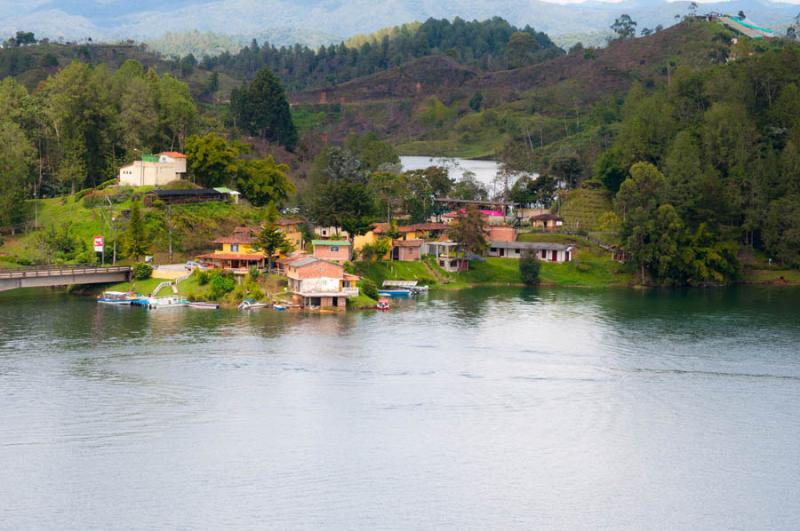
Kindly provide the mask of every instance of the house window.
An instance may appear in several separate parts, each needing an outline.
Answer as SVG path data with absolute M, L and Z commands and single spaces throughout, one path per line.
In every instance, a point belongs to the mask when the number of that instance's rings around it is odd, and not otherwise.
M 239 251 L 239 244 L 231 244 L 230 248 L 232 253 L 238 253 Z
M 520 253 L 520 249 L 516 249 L 515 252 L 515 254 L 519 255 Z
M 340 252 L 339 251 L 339 247 L 333 246 L 331 248 L 331 252 L 336 253 Z

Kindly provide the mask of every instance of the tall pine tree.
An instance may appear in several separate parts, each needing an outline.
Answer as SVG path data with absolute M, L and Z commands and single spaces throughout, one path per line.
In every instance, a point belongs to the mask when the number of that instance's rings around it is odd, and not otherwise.
M 284 89 L 279 79 L 267 68 L 263 68 L 258 73 L 253 81 L 248 85 L 244 85 L 232 93 L 231 106 L 239 126 L 253 135 L 257 135 L 269 141 L 279 143 L 291 151 L 296 144 L 298 137 Z

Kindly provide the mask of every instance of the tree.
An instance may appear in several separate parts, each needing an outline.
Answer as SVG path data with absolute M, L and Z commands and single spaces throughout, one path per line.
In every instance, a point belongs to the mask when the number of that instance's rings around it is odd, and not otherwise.
M 192 127 L 197 115 L 197 110 L 190 92 L 188 86 L 184 83 L 165 73 L 158 81 L 157 97 L 161 130 L 164 144 L 173 148 L 184 149 L 184 142 Z
M 214 133 L 208 133 L 203 136 L 192 136 L 187 139 L 185 149 L 189 163 L 189 172 L 196 181 L 207 187 L 217 187 L 230 183 L 237 174 L 239 167 L 238 158 L 242 151 L 242 147 L 235 143 L 230 143 L 220 136 Z
M 361 163 L 363 168 L 368 171 L 376 171 L 382 168 L 387 168 L 391 166 L 399 166 L 400 162 L 399 157 L 393 147 L 389 144 L 380 140 L 375 133 L 370 132 L 362 135 L 350 135 L 345 143 L 346 149 L 350 150 L 353 154 Z
M 795 267 L 800 266 L 800 195 L 793 195 L 772 201 L 769 205 L 763 235 L 766 250 L 773 257 L 783 263 Z
M 231 109 L 240 126 L 250 133 L 272 142 L 280 144 L 290 150 L 294 149 L 298 139 L 297 131 L 293 122 L 290 109 L 282 84 L 269 68 L 263 68 L 257 74 L 254 80 L 248 85 L 244 85 L 231 94 Z
M 617 193 L 622 183 L 627 176 L 627 171 L 624 167 L 621 154 L 618 150 L 612 148 L 602 153 L 595 163 L 594 172 L 594 178 L 602 183 L 607 190 L 613 194 Z
M 263 159 L 243 161 L 239 166 L 237 183 L 243 195 L 255 206 L 263 206 L 271 203 L 277 206 L 282 205 L 295 190 L 294 186 L 289 180 L 287 176 L 289 169 L 287 165 L 277 163 L 271 155 Z
M 559 181 L 571 187 L 576 187 L 583 170 L 582 164 L 576 149 L 569 147 L 561 147 L 555 154 L 550 163 L 550 174 Z
M 541 267 L 541 263 L 532 251 L 526 250 L 520 258 L 519 261 L 519 269 L 521 278 L 526 286 L 534 286 L 538 284 L 540 271 Z
M 462 178 L 455 183 L 450 194 L 455 198 L 465 200 L 484 200 L 488 198 L 488 192 L 482 183 L 476 178 L 474 173 L 467 171 L 463 173 Z
M 637 24 L 628 14 L 623 14 L 615 20 L 615 21 L 609 28 L 618 35 L 618 40 L 624 40 L 634 38 L 636 34 L 636 28 Z
M 312 184 L 308 192 L 308 213 L 310 218 L 319 224 L 344 228 L 352 237 L 366 232 L 374 220 L 375 208 L 375 199 L 367 188 L 368 180 L 360 162 L 349 150 L 338 148 L 328 148 L 316 159 L 312 171 Z
M 479 209 L 474 205 L 468 205 L 464 210 L 460 211 L 453 225 L 448 234 L 450 239 L 458 243 L 463 247 L 465 251 L 478 255 L 483 254 L 488 246 L 486 238 L 486 223 Z
M 526 32 L 515 32 L 510 36 L 507 49 L 507 59 L 510 68 L 517 68 L 531 63 L 535 53 L 539 48 L 539 44 L 531 34 Z
M 510 191 L 508 199 L 513 202 L 522 205 L 535 205 L 544 208 L 549 208 L 552 204 L 554 200 L 557 188 L 557 183 L 555 179 L 546 174 L 535 178 L 527 176 L 522 176 L 515 182 Z
M 257 235 L 255 241 L 254 250 L 258 251 L 263 250 L 266 255 L 268 262 L 268 270 L 272 270 L 274 258 L 279 252 L 287 254 L 294 250 L 292 243 L 287 238 L 283 231 L 274 224 L 270 223 L 265 225 Z
M 157 145 L 157 137 L 159 129 L 159 118 L 155 98 L 150 89 L 150 85 L 141 77 L 136 77 L 129 81 L 121 95 L 119 121 L 124 147 L 129 153 L 139 150 L 147 153 Z
M 128 225 L 125 235 L 125 245 L 127 250 L 127 254 L 136 261 L 149 251 L 150 240 L 147 236 L 139 202 L 133 202 L 130 213 Z
M 14 231 L 16 227 L 25 221 L 25 199 L 29 176 L 34 154 L 34 149 L 19 126 L 6 117 L 1 117 L 0 123 L 0 227 L 9 227 Z
M 476 91 L 470 99 L 468 104 L 470 108 L 475 112 L 480 112 L 481 110 L 484 98 L 480 91 Z

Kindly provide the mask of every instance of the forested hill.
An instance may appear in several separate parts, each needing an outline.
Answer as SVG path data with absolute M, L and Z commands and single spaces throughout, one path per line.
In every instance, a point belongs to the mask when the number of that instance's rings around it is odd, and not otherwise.
M 256 42 L 234 54 L 224 53 L 218 56 L 203 58 L 202 67 L 219 71 L 240 79 L 251 79 L 261 68 L 268 67 L 281 78 L 290 90 L 310 88 L 333 87 L 340 83 L 396 67 L 416 58 L 438 55 L 449 56 L 459 63 L 487 71 L 501 70 L 539 63 L 564 53 L 546 35 L 530 27 L 518 28 L 498 17 L 483 21 L 445 20 L 430 19 L 419 25 L 405 25 L 381 32 L 373 36 L 363 36 L 346 43 L 313 49 L 299 45 L 278 48 L 268 43 L 260 45 Z

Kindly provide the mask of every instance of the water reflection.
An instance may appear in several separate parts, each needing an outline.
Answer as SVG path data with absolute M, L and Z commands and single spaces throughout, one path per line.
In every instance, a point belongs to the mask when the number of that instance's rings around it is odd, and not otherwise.
M 51 295 L 0 295 L 0 513 L 5 528 L 74 527 L 78 528 L 149 527 L 270 527 L 401 528 L 438 526 L 460 528 L 793 528 L 800 516 L 794 492 L 800 469 L 796 415 L 800 402 L 800 313 L 797 290 L 749 288 L 705 291 L 566 290 L 509 288 L 435 293 L 418 301 L 398 302 L 391 312 L 353 312 L 343 315 L 237 311 L 147 310 L 98 306 L 91 300 Z

